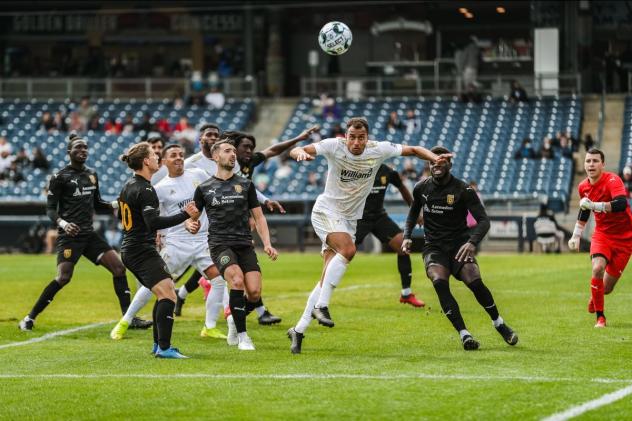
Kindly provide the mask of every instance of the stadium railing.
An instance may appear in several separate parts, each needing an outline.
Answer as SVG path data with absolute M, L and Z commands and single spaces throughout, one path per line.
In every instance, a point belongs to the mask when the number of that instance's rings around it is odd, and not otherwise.
M 108 100 L 116 98 L 127 99 L 160 98 L 171 98 L 175 96 L 189 95 L 191 91 L 190 80 L 185 78 L 62 78 L 6 78 L 0 79 L 0 98 L 18 98 L 22 99 L 43 98 L 59 99 L 76 98 L 84 96 L 89 96 Z M 257 79 L 252 77 L 234 77 L 219 79 L 220 91 L 225 95 L 235 98 L 256 97 L 258 92 Z

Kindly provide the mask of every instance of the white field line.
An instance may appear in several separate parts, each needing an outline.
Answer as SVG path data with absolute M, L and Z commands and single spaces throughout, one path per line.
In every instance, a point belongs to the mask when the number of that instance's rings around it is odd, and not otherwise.
M 581 415 L 587 412 L 610 404 L 624 398 L 632 393 L 632 384 L 626 387 L 604 395 L 598 398 L 570 408 L 562 412 L 559 412 L 543 419 L 543 421 L 564 421 Z
M 0 345 L 0 349 L 10 348 L 12 347 L 23 346 L 48 340 L 57 337 L 71 334 L 77 332 L 85 330 L 91 329 L 109 324 L 116 322 L 113 319 L 112 321 L 96 323 L 81 326 L 69 329 L 58 331 L 51 332 L 39 337 L 33 338 L 25 341 L 15 342 Z
M 342 373 L 326 374 L 299 373 L 291 374 L 229 374 L 195 373 L 156 374 L 138 373 L 107 374 L 15 374 L 5 373 L 0 375 L 0 379 L 110 379 L 126 378 L 149 379 L 264 379 L 278 380 L 282 379 L 293 380 L 331 380 L 340 379 L 363 380 L 382 380 L 386 381 L 411 379 L 416 380 L 424 379 L 429 380 L 495 381 L 516 381 L 536 383 L 586 383 L 586 382 L 611 384 L 632 383 L 632 379 L 590 378 L 555 377 L 525 376 L 494 376 L 472 375 L 430 374 L 346 374 Z

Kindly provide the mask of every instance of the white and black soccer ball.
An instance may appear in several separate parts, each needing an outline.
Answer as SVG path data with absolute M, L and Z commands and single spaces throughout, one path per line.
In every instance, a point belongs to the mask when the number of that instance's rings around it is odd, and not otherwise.
M 352 35 L 351 31 L 347 25 L 341 22 L 333 21 L 324 25 L 319 32 L 318 40 L 321 48 L 325 53 L 332 55 L 340 55 L 345 53 L 350 48 L 352 41 Z

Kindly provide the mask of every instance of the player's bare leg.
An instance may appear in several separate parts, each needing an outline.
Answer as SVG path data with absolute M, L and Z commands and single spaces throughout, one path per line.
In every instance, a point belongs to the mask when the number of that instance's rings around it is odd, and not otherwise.
M 399 233 L 388 242 L 390 248 L 397 253 L 397 263 L 401 281 L 402 289 L 400 297 L 400 303 L 412 305 L 414 307 L 424 307 L 425 303 L 421 300 L 417 299 L 411 290 L 412 266 L 410 256 L 402 251 L 403 233 Z
M 596 313 L 597 321 L 595 325 L 596 328 L 602 328 L 606 327 L 606 320 L 604 310 L 605 301 L 604 296 L 605 291 L 604 282 L 605 269 L 607 265 L 607 261 L 605 257 L 601 255 L 594 255 L 592 259 L 592 268 L 591 291 L 591 299 L 592 307 Z M 589 305 L 589 312 L 590 310 L 590 303 Z

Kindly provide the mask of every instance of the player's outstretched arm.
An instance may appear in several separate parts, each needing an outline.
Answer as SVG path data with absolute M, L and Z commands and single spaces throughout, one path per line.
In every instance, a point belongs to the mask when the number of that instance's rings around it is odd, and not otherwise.
M 414 228 L 417 223 L 420 213 L 425 201 L 421 193 L 422 188 L 421 183 L 418 183 L 413 192 L 413 200 L 409 210 L 405 225 L 404 234 L 404 239 L 402 243 L 402 251 L 407 254 L 410 254 L 410 248 L 412 244 L 411 236 Z
M 426 160 L 431 162 L 442 161 L 452 158 L 453 154 L 446 154 L 436 155 L 431 151 L 423 147 L 419 146 L 409 146 L 403 145 L 401 155 L 404 156 L 415 156 L 421 159 Z
M 295 138 L 272 145 L 262 151 L 266 159 L 277 156 L 284 152 L 295 145 L 301 141 L 306 140 L 310 137 L 312 133 L 319 130 L 320 128 L 317 124 L 307 129 L 302 132 Z
M 297 162 L 314 160 L 317 153 L 316 152 L 315 143 L 313 144 L 307 145 L 303 147 L 297 147 L 291 150 L 289 154 L 291 158 L 297 161 Z
M 197 220 L 199 213 L 195 203 L 191 202 L 186 205 L 182 212 L 171 216 L 160 216 L 159 205 L 158 199 L 153 189 L 144 189 L 141 194 L 140 203 L 143 203 L 143 210 L 142 212 L 144 221 L 149 230 L 154 231 L 171 227 L 182 223 L 190 217 Z
M 277 201 L 271 199 L 266 196 L 261 192 L 259 190 L 255 189 L 258 201 L 261 205 L 266 206 L 269 211 L 273 213 L 277 209 L 281 214 L 285 214 L 286 212 L 283 206 Z
M 267 222 L 263 213 L 261 207 L 256 207 L 251 209 L 251 213 L 254 219 L 257 232 L 263 242 L 264 250 L 271 260 L 276 260 L 278 255 L 277 250 L 272 246 L 268 227 Z

